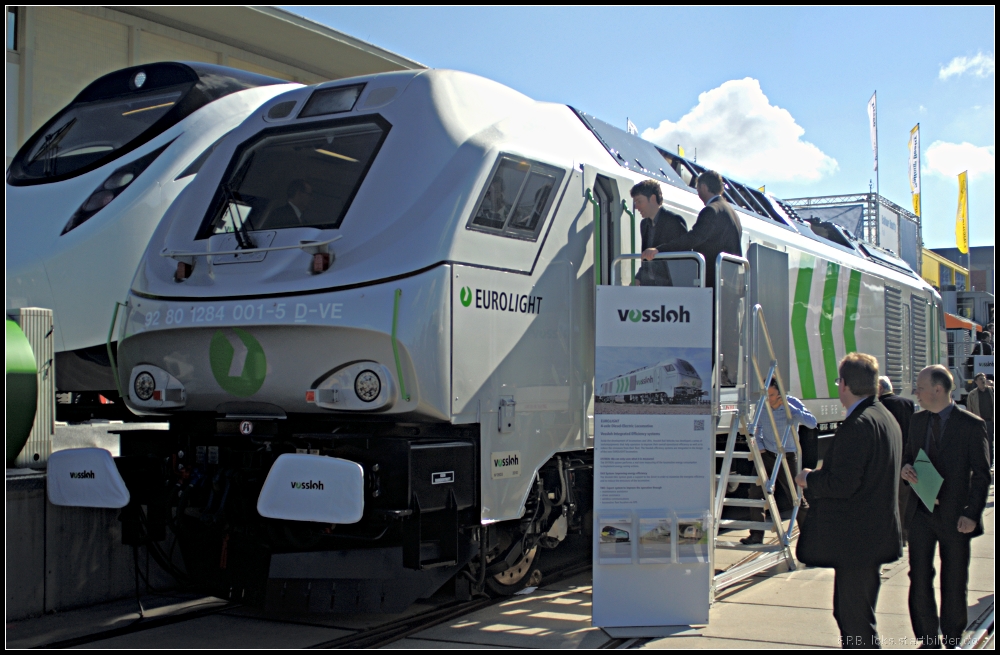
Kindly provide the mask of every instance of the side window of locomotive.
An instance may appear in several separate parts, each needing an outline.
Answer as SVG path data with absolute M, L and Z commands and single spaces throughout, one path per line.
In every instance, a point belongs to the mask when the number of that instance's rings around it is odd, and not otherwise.
M 563 170 L 537 162 L 502 155 L 484 192 L 477 209 L 467 227 L 473 229 L 524 239 L 535 240 L 549 211 L 563 176 Z
M 363 119 L 309 124 L 266 131 L 238 149 L 207 217 L 207 227 L 201 231 L 200 238 L 240 228 L 241 221 L 248 229 L 265 230 L 304 227 L 334 229 L 340 226 L 389 129 L 379 117 Z

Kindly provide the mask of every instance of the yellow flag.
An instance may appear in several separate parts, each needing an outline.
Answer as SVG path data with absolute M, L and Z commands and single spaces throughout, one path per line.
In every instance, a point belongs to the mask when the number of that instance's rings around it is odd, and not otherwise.
M 762 185 L 758 190 L 763 193 L 765 192 L 765 186 L 767 185 Z
M 920 200 L 921 188 L 920 163 L 920 146 L 919 123 L 910 131 L 909 150 L 909 160 L 908 164 L 909 172 L 909 181 L 914 212 L 918 217 L 921 215 L 921 204 Z
M 682 157 L 685 157 L 685 152 L 683 148 L 679 144 L 678 147 L 678 155 Z
M 967 171 L 958 174 L 959 186 L 959 190 L 958 207 L 956 221 L 956 233 L 957 247 L 962 254 L 968 253 L 969 246 L 968 231 L 968 201 L 967 178 Z

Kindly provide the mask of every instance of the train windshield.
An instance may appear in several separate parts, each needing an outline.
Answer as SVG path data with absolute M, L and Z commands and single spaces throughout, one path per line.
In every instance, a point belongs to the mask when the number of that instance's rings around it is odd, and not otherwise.
M 206 104 L 232 93 L 255 87 L 283 83 L 277 79 L 208 64 L 167 62 L 134 67 L 110 73 L 88 85 L 74 100 L 27 140 L 10 164 L 7 181 L 14 186 L 56 182 L 83 174 L 118 158 L 146 143 Z
M 129 143 L 155 123 L 177 103 L 189 85 L 124 98 L 74 105 L 36 139 L 23 160 L 21 174 L 34 179 L 61 177 L 85 167 L 105 157 Z
M 268 230 L 299 227 L 338 228 L 390 128 L 380 117 L 310 124 L 265 131 L 237 149 L 211 208 L 200 238 L 240 229 L 241 224 L 252 230 Z
M 678 358 L 677 363 L 677 367 L 680 372 L 686 375 L 696 376 L 698 374 L 689 362 Z

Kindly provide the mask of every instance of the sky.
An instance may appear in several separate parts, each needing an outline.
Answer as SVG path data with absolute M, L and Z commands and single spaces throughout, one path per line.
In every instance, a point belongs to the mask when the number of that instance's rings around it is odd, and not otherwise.
M 786 198 L 868 192 L 876 184 L 866 109 L 869 98 L 878 91 L 879 191 L 902 207 L 912 208 L 907 172 L 907 143 L 911 127 L 921 124 L 923 233 L 926 247 L 954 247 L 959 172 L 969 170 L 970 245 L 995 244 L 995 12 L 993 7 L 727 8 L 645 7 L 365 7 L 286 7 L 293 12 L 432 67 L 463 70 L 501 82 L 537 100 L 565 103 L 622 127 L 631 119 L 644 137 L 672 151 L 681 144 L 689 158 L 698 150 L 698 163 Z

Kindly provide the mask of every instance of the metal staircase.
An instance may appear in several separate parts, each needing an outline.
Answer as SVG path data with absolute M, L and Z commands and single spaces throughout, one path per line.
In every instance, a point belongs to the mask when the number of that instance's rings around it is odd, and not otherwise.
M 786 392 L 761 306 L 754 305 L 750 323 L 741 325 L 741 335 L 760 393 L 760 398 L 752 409 L 748 397 L 747 366 L 740 367 L 737 384 L 740 400 L 725 413 L 730 414 L 730 427 L 725 450 L 716 451 L 716 457 L 722 460 L 713 504 L 714 526 L 713 548 L 736 549 L 750 551 L 749 556 L 714 577 L 713 594 L 759 572 L 786 562 L 790 570 L 796 569 L 791 542 L 798 512 L 802 502 L 802 490 L 795 485 L 794 477 L 783 444 L 791 435 L 798 453 L 802 452 L 786 396 Z M 767 400 L 767 391 L 772 379 L 776 379 L 782 400 L 782 409 L 786 414 L 787 426 L 777 443 L 778 450 L 773 471 L 767 472 L 755 436 L 760 420 L 769 420 L 774 435 L 778 433 L 773 411 Z M 718 539 L 720 529 L 759 530 L 776 534 L 778 542 L 752 545 Z M 787 475 L 788 487 L 796 491 L 789 528 L 784 528 L 775 497 L 778 475 Z M 763 522 L 726 519 L 721 518 L 724 507 L 762 508 L 768 511 L 770 520 Z M 764 493 L 764 499 L 726 498 L 728 482 L 761 483 Z M 753 461 L 756 475 L 738 475 L 729 473 L 735 457 Z M 766 375 L 762 375 L 757 351 L 762 337 L 766 345 L 769 362 Z M 736 451 L 737 435 L 740 431 L 747 436 L 748 451 Z

